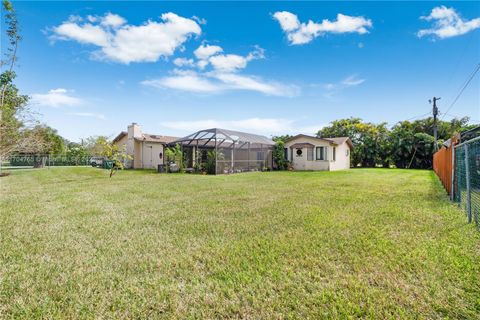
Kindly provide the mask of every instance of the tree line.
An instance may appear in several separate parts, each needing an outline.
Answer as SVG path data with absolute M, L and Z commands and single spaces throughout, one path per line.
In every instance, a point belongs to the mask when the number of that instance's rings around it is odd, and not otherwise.
M 432 168 L 433 156 L 436 149 L 433 133 L 433 118 L 430 117 L 413 121 L 402 121 L 389 128 L 386 123 L 377 124 L 369 122 L 364 122 L 361 118 L 352 118 L 336 120 L 319 130 L 315 136 L 321 138 L 350 137 L 354 147 L 351 153 L 351 167 L 379 167 L 415 168 L 428 169 Z M 477 126 L 469 124 L 469 117 L 464 117 L 459 119 L 455 118 L 450 121 L 437 121 L 437 148 L 440 148 L 444 141 L 450 138 L 455 134 L 467 131 Z M 285 168 L 288 164 L 283 153 L 284 143 L 290 136 L 289 135 L 274 137 L 276 144 L 274 157 L 279 168 Z
M 56 130 L 38 121 L 36 115 L 29 107 L 29 96 L 20 93 L 14 82 L 16 75 L 14 69 L 18 59 L 17 55 L 19 44 L 22 39 L 18 19 L 14 8 L 10 1 L 2 1 L 2 15 L 6 36 L 5 45 L 2 49 L 3 59 L 0 60 L 1 71 L 0 76 L 0 162 L 12 155 L 25 154 L 58 155 L 63 155 L 70 158 L 83 158 L 93 155 L 100 155 L 107 137 L 97 136 L 86 138 L 80 143 L 72 142 L 60 136 Z

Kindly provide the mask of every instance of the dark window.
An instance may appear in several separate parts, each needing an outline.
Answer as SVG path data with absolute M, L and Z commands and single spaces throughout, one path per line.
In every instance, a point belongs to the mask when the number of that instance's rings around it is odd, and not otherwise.
M 261 161 L 259 160 L 264 160 L 264 153 L 262 152 L 257 152 L 257 160 Z
M 301 157 L 303 152 L 302 153 L 302 149 L 297 149 L 296 151 L 296 155 L 300 157 Z
M 325 160 L 325 147 L 316 147 L 316 160 Z
M 288 148 L 284 148 L 284 156 L 287 161 L 288 159 Z
M 337 160 L 336 159 L 336 147 L 333 147 L 333 152 L 332 157 L 333 155 L 333 161 Z
M 159 158 L 162 159 L 163 158 L 163 154 L 161 151 L 159 154 Z

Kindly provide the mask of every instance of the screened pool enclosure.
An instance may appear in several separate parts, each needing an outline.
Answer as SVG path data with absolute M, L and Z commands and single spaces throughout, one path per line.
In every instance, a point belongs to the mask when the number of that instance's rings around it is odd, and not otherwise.
M 273 154 L 274 142 L 265 136 L 223 129 L 215 128 L 199 131 L 171 143 L 169 147 L 173 147 L 178 144 L 182 147 L 185 168 L 192 171 L 203 171 L 213 174 L 225 174 L 267 170 L 271 170 L 273 165 Z

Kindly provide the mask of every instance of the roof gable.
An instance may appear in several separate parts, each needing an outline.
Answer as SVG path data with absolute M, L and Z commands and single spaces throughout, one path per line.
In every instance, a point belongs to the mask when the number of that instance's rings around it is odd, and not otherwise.
M 289 142 L 295 140 L 303 138 L 313 139 L 328 142 L 335 145 L 340 145 L 344 143 L 348 143 L 347 144 L 351 150 L 353 147 L 353 145 L 349 137 L 344 137 L 326 138 L 322 138 L 314 136 L 312 136 L 304 134 L 298 134 L 286 140 L 285 142 Z
M 123 131 L 119 133 L 112 141 L 114 143 L 120 140 L 125 136 L 127 135 L 127 132 L 125 131 Z
M 168 144 L 178 139 L 178 137 L 169 136 L 157 135 L 143 133 L 141 137 L 136 138 L 134 139 L 138 141 L 153 142 L 167 144 Z M 121 131 L 112 141 L 114 143 L 121 140 L 121 139 L 129 134 L 125 131 Z

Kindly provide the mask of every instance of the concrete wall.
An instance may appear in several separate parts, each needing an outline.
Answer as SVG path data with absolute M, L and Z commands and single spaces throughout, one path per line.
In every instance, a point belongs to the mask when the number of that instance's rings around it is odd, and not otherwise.
M 350 151 L 348 145 L 344 143 L 338 146 L 334 145 L 327 141 L 310 137 L 301 136 L 296 139 L 287 142 L 285 146 L 288 150 L 288 160 L 292 162 L 292 165 L 295 170 L 337 170 L 348 169 L 350 166 Z M 308 143 L 314 145 L 313 152 L 313 160 L 307 160 L 308 150 L 310 148 L 302 148 L 302 155 L 297 155 L 297 148 L 292 149 L 289 147 L 297 143 Z M 316 147 L 325 147 L 326 149 L 327 156 L 325 160 L 316 160 Z M 335 147 L 335 160 L 333 160 L 333 155 L 334 149 Z M 346 150 L 349 150 L 347 155 Z

